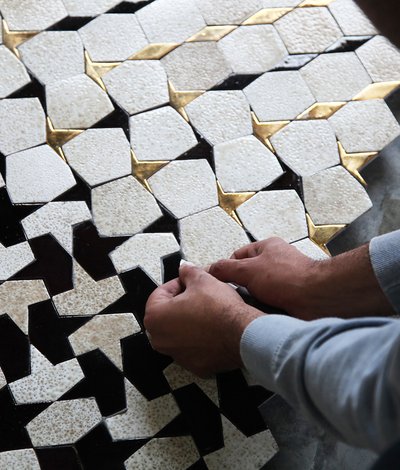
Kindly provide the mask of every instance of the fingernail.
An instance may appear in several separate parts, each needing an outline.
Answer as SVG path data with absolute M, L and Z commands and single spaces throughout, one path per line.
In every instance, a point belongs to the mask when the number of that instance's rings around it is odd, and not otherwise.
M 195 264 L 188 261 L 182 259 L 180 263 L 180 267 L 184 266 L 185 265 L 195 267 L 197 266 Z

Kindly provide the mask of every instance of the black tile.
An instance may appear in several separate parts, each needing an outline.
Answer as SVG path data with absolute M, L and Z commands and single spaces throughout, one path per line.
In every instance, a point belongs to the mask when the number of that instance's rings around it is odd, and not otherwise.
M 45 86 L 38 81 L 35 77 L 29 74 L 31 82 L 26 85 L 7 97 L 7 99 L 30 98 L 37 97 L 41 103 L 42 107 L 46 110 L 46 99 Z
M 258 78 L 260 77 L 260 74 L 253 74 L 251 75 L 234 75 L 228 78 L 220 84 L 214 87 L 212 90 L 242 90 L 249 85 Z
M 72 447 L 68 446 L 61 446 L 59 447 L 43 448 L 35 450 L 40 466 L 40 470 L 84 470 L 80 463 L 76 450 Z
M 179 243 L 179 233 L 178 222 L 176 218 L 172 215 L 165 209 L 161 208 L 163 215 L 162 217 L 158 219 L 152 224 L 143 231 L 143 233 L 173 233 Z
M 91 190 L 88 184 L 75 172 L 71 169 L 74 175 L 76 181 L 76 185 L 61 195 L 57 197 L 54 201 L 85 201 L 90 211 L 92 206 L 91 201 Z

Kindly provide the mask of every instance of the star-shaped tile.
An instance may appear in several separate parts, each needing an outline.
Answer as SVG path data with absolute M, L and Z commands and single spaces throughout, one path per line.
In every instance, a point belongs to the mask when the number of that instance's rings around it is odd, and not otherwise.
M 20 59 L 20 53 L 17 46 L 19 46 L 36 35 L 37 35 L 39 31 L 10 31 L 9 27 L 6 21 L 4 19 L 2 22 L 2 36 L 3 44 Z
M 148 179 L 166 165 L 169 161 L 139 161 L 136 156 L 133 150 L 131 151 L 132 163 L 132 173 L 136 180 L 140 182 L 147 191 L 152 192 L 151 188 L 148 182 Z
M 367 186 L 365 179 L 361 176 L 360 171 L 366 166 L 373 160 L 378 156 L 378 152 L 351 153 L 347 153 L 340 142 L 338 142 L 339 152 L 342 164 L 357 180 L 365 186 Z
M 290 121 L 281 121 L 267 122 L 263 122 L 259 120 L 254 112 L 252 112 L 252 116 L 253 132 L 256 137 L 271 151 L 274 152 L 274 148 L 269 139 L 277 132 L 282 129 L 287 125 L 288 125 Z
M 236 212 L 236 209 L 245 202 L 252 198 L 256 193 L 254 192 L 240 192 L 234 193 L 224 192 L 219 182 L 217 182 L 218 194 L 219 204 L 222 209 L 240 225 L 243 226 Z
M 58 129 L 54 128 L 51 119 L 47 116 L 46 125 L 46 140 L 47 144 L 57 152 L 64 161 L 66 160 L 62 146 L 68 142 L 82 133 L 84 129 Z
M 347 227 L 343 224 L 321 225 L 315 225 L 312 220 L 309 214 L 306 214 L 309 236 L 312 241 L 323 250 L 326 254 L 331 255 L 326 245 L 342 231 Z
M 169 80 L 168 84 L 169 88 L 170 102 L 171 106 L 182 115 L 183 118 L 189 121 L 188 115 L 185 110 L 185 106 L 186 106 L 204 93 L 205 91 L 200 90 L 184 91 L 180 91 L 176 90 L 173 84 Z

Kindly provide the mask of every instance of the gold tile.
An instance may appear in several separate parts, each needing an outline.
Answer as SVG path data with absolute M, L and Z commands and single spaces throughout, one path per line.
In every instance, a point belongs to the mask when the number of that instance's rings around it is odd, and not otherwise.
M 147 180 L 149 178 L 162 168 L 170 162 L 166 161 L 139 161 L 136 156 L 133 150 L 131 150 L 132 168 L 132 174 L 151 194 L 152 192 Z
M 184 108 L 190 103 L 194 100 L 206 92 L 203 90 L 181 91 L 177 91 L 171 82 L 169 80 L 168 84 L 169 88 L 170 102 L 171 106 L 182 115 L 186 121 L 190 121 L 189 120 L 188 116 Z
M 306 214 L 307 224 L 308 225 L 309 237 L 312 241 L 330 256 L 331 256 L 330 252 L 326 246 L 329 242 L 343 230 L 346 228 L 346 224 L 336 225 L 315 225 L 312 220 L 309 214 Z
M 339 141 L 338 144 L 339 152 L 342 164 L 359 182 L 365 186 L 367 186 L 367 184 L 363 177 L 361 176 L 360 171 L 370 162 L 378 156 L 378 152 L 352 153 L 347 153 L 342 145 Z
M 47 116 L 46 123 L 46 140 L 47 144 L 55 150 L 65 162 L 66 160 L 62 147 L 65 144 L 83 132 L 83 129 L 55 129 L 50 118 Z
M 237 208 L 256 194 L 255 192 L 228 193 L 224 192 L 219 182 L 217 180 L 218 195 L 219 203 L 220 207 L 240 225 L 243 226 L 236 212 Z
M 237 26 L 231 25 L 225 25 L 221 26 L 207 26 L 199 32 L 189 38 L 186 42 L 193 42 L 214 41 L 218 41 L 233 31 L 237 28 Z
M 325 7 L 331 4 L 334 0 L 305 0 L 299 5 L 298 6 L 299 8 L 306 7 Z
M 353 101 L 358 101 L 374 99 L 383 99 L 396 89 L 400 87 L 400 81 L 391 81 L 393 82 L 388 82 L 374 83 L 369 85 L 363 90 L 353 98 Z
M 294 9 L 292 8 L 267 8 L 259 11 L 255 14 L 246 20 L 241 24 L 245 25 L 273 24 L 277 20 L 288 13 Z
M 295 119 L 299 120 L 324 119 L 329 118 L 346 104 L 346 102 L 327 102 L 325 103 L 315 103 L 302 113 Z
M 10 31 L 7 23 L 4 19 L 2 22 L 2 36 L 3 44 L 15 54 L 20 59 L 20 53 L 17 47 L 33 37 L 39 33 L 39 31 Z
M 87 51 L 85 51 L 85 71 L 87 75 L 91 78 L 106 92 L 106 88 L 102 79 L 105 74 L 121 64 L 123 62 L 94 62 L 90 57 Z
M 159 60 L 165 56 L 170 52 L 175 49 L 181 44 L 178 43 L 154 43 L 148 45 L 141 50 L 130 57 L 129 60 Z
M 287 125 L 288 125 L 290 121 L 281 121 L 263 122 L 259 121 L 259 120 L 254 112 L 252 112 L 253 133 L 257 138 L 273 152 L 275 151 L 269 139 L 277 132 L 282 129 Z

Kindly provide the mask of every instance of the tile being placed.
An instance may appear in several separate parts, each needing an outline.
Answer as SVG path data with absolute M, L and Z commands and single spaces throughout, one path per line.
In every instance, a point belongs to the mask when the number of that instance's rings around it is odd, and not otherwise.
M 0 453 L 0 468 L 12 470 L 41 470 L 39 462 L 33 449 L 23 449 L 19 450 L 13 450 Z
M 54 0 L 50 2 L 46 0 L 24 0 L 20 1 L 10 0 L 0 0 L 0 10 L 4 19 L 6 20 L 10 30 L 22 31 L 26 30 L 33 31 L 40 31 L 49 27 L 57 23 L 63 19 L 68 15 L 62 0 Z
M 22 61 L 37 79 L 46 85 L 53 82 L 71 77 L 85 72 L 84 55 L 83 46 L 78 33 L 75 31 L 44 31 L 23 44 L 19 48 Z
M 195 0 L 197 5 L 201 12 L 205 20 L 208 25 L 216 25 L 239 24 L 262 8 L 262 0 L 220 0 L 216 2 L 213 0 Z
M 0 46 L 0 61 L 1 65 L 0 74 L 0 99 L 4 98 L 31 82 L 30 78 L 24 66 L 10 50 L 5 46 Z
M 377 34 L 377 30 L 371 22 L 358 6 L 354 0 L 337 0 L 331 3 L 327 6 L 338 23 L 341 29 L 346 36 L 364 36 Z
M 185 109 L 189 117 L 192 124 L 201 135 L 212 145 L 214 145 L 248 135 L 251 135 L 253 131 L 249 105 L 245 96 L 242 91 L 229 90 L 227 91 L 210 91 L 202 95 L 187 105 Z
M 127 113 L 131 115 L 167 104 L 169 100 L 168 82 L 166 73 L 160 61 L 129 61 L 125 62 L 104 75 L 103 80 L 108 92 L 112 97 Z
M 69 167 L 52 148 L 47 145 L 43 145 L 10 155 L 6 159 L 6 175 L 7 188 L 10 198 L 13 203 L 23 203 L 23 204 L 48 202 L 65 192 L 76 184 L 75 179 Z
M 130 150 L 130 146 L 124 132 L 121 128 L 103 128 L 101 129 L 89 129 L 67 143 L 63 147 L 64 154 L 69 164 L 91 187 L 131 174 L 132 166 Z
M 400 126 L 387 105 L 383 100 L 369 100 L 367 101 L 361 101 L 349 102 L 329 119 L 335 131 L 338 138 L 347 152 L 359 152 L 380 151 L 400 134 Z
M 333 224 L 349 224 L 352 222 L 372 207 L 371 201 L 366 191 L 360 183 L 341 166 L 337 166 L 320 172 L 311 176 L 303 178 L 303 185 L 305 206 L 313 221 L 316 225 Z
M 129 176 L 95 188 L 92 192 L 93 215 L 95 224 L 101 236 L 130 236 L 142 231 L 163 215 L 153 195 L 148 192 L 134 177 Z
M 132 147 L 139 161 L 164 160 L 173 160 L 191 149 L 197 145 L 197 139 L 190 125 L 184 120 L 180 114 L 171 107 L 168 106 L 134 116 L 130 118 L 130 135 Z
M 260 192 L 252 198 L 241 205 L 237 210 L 237 212 L 244 226 L 253 236 L 257 240 L 262 240 L 270 237 L 277 236 L 290 243 L 299 240 L 308 236 L 308 232 L 305 214 L 304 205 L 295 190 L 279 190 L 273 191 Z
M 296 71 L 282 71 L 278 72 L 267 72 L 244 89 L 246 95 L 252 108 L 260 121 L 286 120 L 294 118 L 314 103 L 315 99 L 300 72 Z
M 147 180 L 155 196 L 160 203 L 177 218 L 179 219 L 212 207 L 218 205 L 218 196 L 215 176 L 208 162 L 203 159 L 190 160 L 176 161 L 170 163 Z
M 301 252 L 308 257 L 318 261 L 329 259 L 329 257 L 326 252 L 321 249 L 318 245 L 313 242 L 308 238 L 301 240 L 292 244 L 294 246 Z
M 35 258 L 28 242 L 24 242 L 8 247 L 3 246 L 0 242 L 0 282 L 8 279 L 27 266 L 33 262 Z
M 63 1 L 70 17 L 93 17 L 100 14 L 105 12 L 111 9 L 121 2 L 118 0 L 85 0 L 83 3 L 82 0 L 63 0 Z
M 48 114 L 55 128 L 87 128 L 92 126 L 112 112 L 114 108 L 106 93 L 90 78 L 85 74 L 82 74 L 64 79 L 46 86 L 46 97 Z

